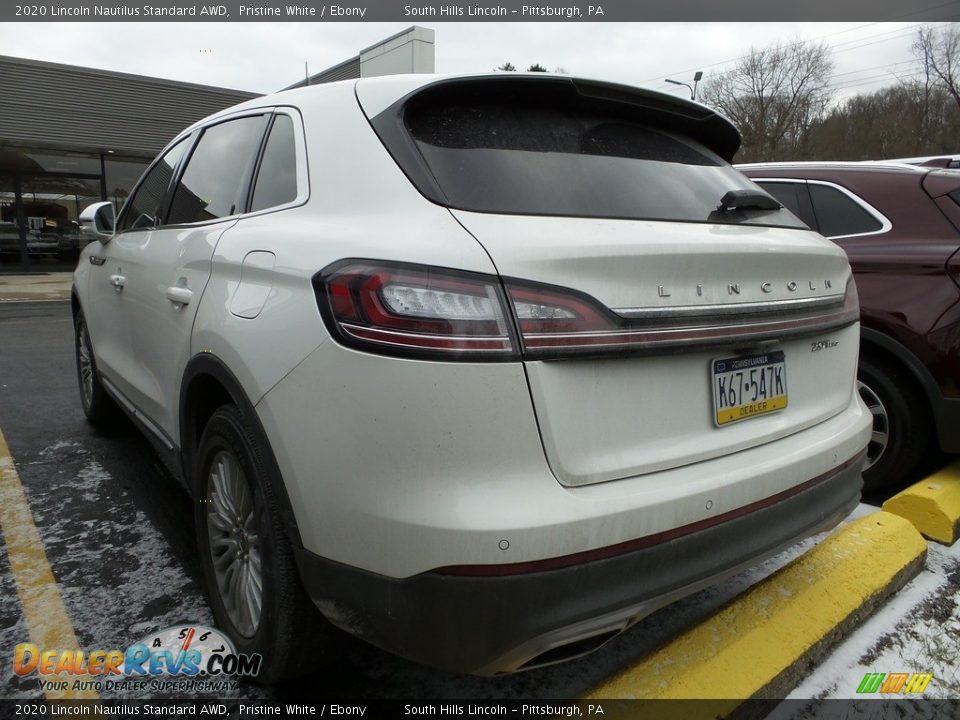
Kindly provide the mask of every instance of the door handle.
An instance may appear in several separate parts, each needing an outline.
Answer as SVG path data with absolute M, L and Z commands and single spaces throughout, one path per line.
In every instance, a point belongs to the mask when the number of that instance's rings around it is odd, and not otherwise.
M 193 296 L 192 291 L 185 287 L 179 286 L 172 286 L 167 288 L 166 293 L 166 297 L 172 302 L 179 305 L 186 305 L 192 300 Z
M 125 284 L 126 279 L 123 275 L 115 274 L 109 276 L 110 283 L 115 289 L 118 293 L 121 292 Z

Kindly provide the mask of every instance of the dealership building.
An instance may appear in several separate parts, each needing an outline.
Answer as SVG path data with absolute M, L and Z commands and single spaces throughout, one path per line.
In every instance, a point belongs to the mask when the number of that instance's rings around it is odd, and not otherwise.
M 89 203 L 111 200 L 119 209 L 148 163 L 181 130 L 211 113 L 258 96 L 250 92 L 0 55 L 0 76 L 4 79 L 0 109 L 0 270 L 44 270 L 71 264 L 82 243 L 77 216 Z M 355 56 L 324 71 L 278 87 L 284 89 L 359 77 L 434 71 L 434 31 L 415 26 L 364 49 Z

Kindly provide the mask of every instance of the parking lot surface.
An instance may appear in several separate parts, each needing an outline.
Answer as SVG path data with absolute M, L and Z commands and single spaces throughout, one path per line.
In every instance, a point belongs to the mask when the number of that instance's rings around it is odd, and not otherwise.
M 6 441 L 71 630 L 81 648 L 122 648 L 154 631 L 180 623 L 213 624 L 202 589 L 193 536 L 193 507 L 186 490 L 163 469 L 147 442 L 127 422 L 106 433 L 88 426 L 80 409 L 74 365 L 72 324 L 69 302 L 0 304 L 0 429 Z M 474 678 L 441 673 L 402 660 L 344 637 L 342 657 L 328 669 L 305 668 L 311 679 L 271 689 L 242 684 L 218 697 L 279 699 L 313 694 L 365 698 L 567 698 L 580 696 L 625 665 L 635 661 L 710 614 L 820 540 L 815 537 L 765 563 L 650 616 L 591 656 L 560 665 L 501 678 Z M 925 570 L 868 622 L 851 634 L 820 668 L 812 670 L 794 693 L 794 697 L 853 697 L 865 668 L 911 663 L 939 674 L 938 697 L 960 697 L 960 627 L 957 620 L 957 585 L 960 580 L 960 556 L 956 547 L 932 546 Z M 5 539 L 0 549 L 0 698 L 39 698 L 36 675 L 20 678 L 12 670 L 13 646 L 31 640 L 31 617 L 24 610 Z M 876 510 L 862 505 L 857 516 Z M 934 632 L 941 644 L 932 645 Z

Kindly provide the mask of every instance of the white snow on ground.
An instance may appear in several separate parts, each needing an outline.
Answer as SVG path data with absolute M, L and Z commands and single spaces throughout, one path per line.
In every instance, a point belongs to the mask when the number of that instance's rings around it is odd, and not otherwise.
M 185 622 L 213 625 L 213 619 L 205 598 L 169 552 L 169 545 L 143 512 L 136 507 L 128 494 L 111 481 L 111 475 L 76 443 L 60 441 L 44 449 L 38 455 L 51 462 L 82 459 L 79 470 L 58 473 L 63 479 L 60 493 L 31 497 L 31 509 L 81 645 L 88 649 L 122 649 L 147 634 L 169 626 Z M 21 617 L 15 626 L 0 633 L 8 648 L 29 639 Z M 21 691 L 13 695 L 36 697 L 36 679 Z M 150 607 L 149 620 L 143 620 L 145 607 Z M 90 508 L 98 508 L 94 516 L 89 514 Z
M 204 598 L 195 592 L 185 593 L 181 591 L 190 580 L 169 553 L 167 544 L 141 510 L 134 510 L 125 491 L 108 498 L 101 492 L 103 482 L 111 477 L 96 460 L 90 460 L 77 474 L 70 488 L 88 503 L 112 503 L 120 512 L 111 513 L 112 517 L 77 521 L 71 516 L 63 517 L 45 529 L 43 535 L 45 544 L 70 543 L 70 561 L 93 568 L 107 561 L 117 569 L 117 585 L 91 587 L 88 583 L 60 584 L 68 608 L 98 608 L 109 612 L 84 613 L 79 620 L 84 633 L 102 642 L 109 638 L 117 638 L 123 647 L 147 633 L 184 621 L 212 624 L 212 616 Z M 172 611 L 144 622 L 139 622 L 139 611 L 143 606 L 169 595 L 177 601 Z
M 960 698 L 960 619 L 958 615 L 960 594 L 960 541 L 950 548 L 929 541 L 926 564 L 922 572 L 890 599 L 871 617 L 850 634 L 788 697 L 792 699 L 821 698 L 865 698 L 855 692 L 867 672 L 932 673 L 933 679 L 923 694 L 924 698 Z
M 84 453 L 86 453 L 81 444 L 81 443 L 74 441 L 60 440 L 55 443 L 47 447 L 40 451 L 39 455 L 46 458 L 46 457 L 57 456 L 61 450 L 70 449 L 80 450 Z

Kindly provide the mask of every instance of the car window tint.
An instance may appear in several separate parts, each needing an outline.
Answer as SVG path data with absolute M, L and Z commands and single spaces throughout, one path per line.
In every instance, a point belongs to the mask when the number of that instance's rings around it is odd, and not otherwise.
M 146 174 L 124 207 L 118 222 L 117 231 L 153 227 L 157 225 L 164 199 L 177 164 L 188 146 L 188 138 L 184 138 L 165 153 L 161 158 Z
M 809 191 L 821 234 L 827 237 L 861 234 L 875 232 L 882 229 L 882 223 L 848 195 L 833 187 L 815 184 L 809 184 Z
M 251 207 L 252 212 L 284 204 L 295 200 L 297 196 L 297 179 L 296 156 L 293 121 L 289 115 L 277 114 L 273 123 L 257 176 Z
M 813 215 L 806 184 L 802 182 L 771 182 L 761 178 L 753 180 L 782 204 L 786 208 L 811 228 L 816 229 L 816 219 Z
M 534 102 L 531 98 L 481 99 L 457 97 L 411 105 L 404 117 L 406 128 L 450 207 L 481 212 L 770 225 L 804 227 L 794 216 L 780 210 L 749 209 L 722 213 L 718 208 L 721 198 L 730 190 L 756 189 L 754 185 L 701 143 L 667 129 L 577 106 Z
M 176 190 L 167 223 L 178 224 L 212 220 L 244 211 L 245 199 L 253 164 L 265 126 L 267 115 L 245 117 L 215 125 L 205 130 L 189 160 Z
M 800 218 L 802 214 L 799 194 L 802 189 L 802 184 L 781 182 L 765 182 L 759 180 L 755 181 L 767 192 L 793 213 Z

